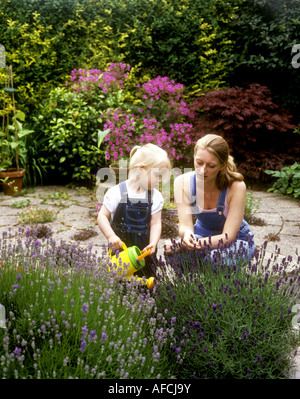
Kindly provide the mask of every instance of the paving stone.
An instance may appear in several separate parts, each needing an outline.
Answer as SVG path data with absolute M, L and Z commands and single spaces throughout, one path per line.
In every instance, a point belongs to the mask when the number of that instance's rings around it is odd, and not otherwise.
M 281 215 L 276 212 L 257 212 L 256 214 L 255 212 L 255 217 L 259 218 L 264 220 L 266 224 L 271 225 L 275 225 L 280 226 L 283 224 L 283 220 Z
M 300 238 L 300 224 L 299 220 L 297 221 L 285 221 L 281 233 L 288 236 L 296 236 Z M 300 243 L 300 239 L 299 242 L 297 243 Z

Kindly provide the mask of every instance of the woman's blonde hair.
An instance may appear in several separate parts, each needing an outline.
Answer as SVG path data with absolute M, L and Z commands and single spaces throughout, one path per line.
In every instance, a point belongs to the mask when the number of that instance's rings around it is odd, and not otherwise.
M 134 169 L 140 167 L 144 168 L 147 172 L 156 167 L 162 163 L 165 169 L 166 174 L 169 174 L 171 170 L 171 164 L 166 151 L 154 144 L 150 143 L 142 146 L 137 146 L 133 147 L 130 153 L 129 174 Z
M 221 190 L 231 185 L 235 181 L 243 181 L 244 179 L 243 175 L 238 172 L 233 158 L 229 153 L 229 147 L 227 143 L 224 138 L 218 135 L 212 134 L 207 134 L 198 140 L 195 146 L 194 151 L 194 157 L 199 149 L 207 150 L 218 158 L 223 168 L 219 173 L 217 177 L 216 183 L 217 187 Z

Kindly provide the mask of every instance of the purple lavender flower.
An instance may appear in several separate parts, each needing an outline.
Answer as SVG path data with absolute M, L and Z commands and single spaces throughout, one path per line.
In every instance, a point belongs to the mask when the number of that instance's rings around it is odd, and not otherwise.
M 86 343 L 83 339 L 80 346 L 80 351 L 83 352 L 84 352 L 86 345 Z
M 81 312 L 82 311 L 83 313 L 87 313 L 89 308 L 89 307 L 88 303 L 84 303 L 82 306 Z
M 108 337 L 106 333 L 104 332 L 103 332 L 100 340 L 101 342 L 105 341 Z

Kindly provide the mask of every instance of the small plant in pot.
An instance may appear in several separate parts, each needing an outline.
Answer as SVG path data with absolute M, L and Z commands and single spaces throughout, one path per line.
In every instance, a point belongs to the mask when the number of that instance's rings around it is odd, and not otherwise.
M 16 111 L 15 105 L 14 92 L 17 90 L 13 88 L 12 71 L 11 67 L 6 70 L 6 79 L 4 91 L 4 101 L 2 127 L 0 130 L 0 152 L 0 181 L 5 195 L 12 195 L 21 191 L 22 187 L 23 178 L 25 174 L 25 170 L 22 166 L 26 164 L 27 152 L 25 138 L 27 135 L 33 133 L 33 130 L 26 129 L 22 126 L 25 119 L 25 114 L 20 111 Z M 9 101 L 6 106 L 6 92 L 12 95 L 12 107 L 13 111 L 12 124 L 9 120 Z

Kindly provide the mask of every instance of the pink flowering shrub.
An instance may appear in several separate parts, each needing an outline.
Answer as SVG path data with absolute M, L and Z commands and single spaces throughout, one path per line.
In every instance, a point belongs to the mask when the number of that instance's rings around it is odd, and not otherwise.
M 104 128 L 110 130 L 104 140 L 107 144 L 106 151 L 106 156 L 107 160 L 117 163 L 120 158 L 128 158 L 131 148 L 135 145 L 143 145 L 151 142 L 158 145 L 166 150 L 174 166 L 190 163 L 194 145 L 197 139 L 192 131 L 192 124 L 188 122 L 194 117 L 188 105 L 183 99 L 184 85 L 170 81 L 168 77 L 158 77 L 147 82 L 142 85 L 138 84 L 137 87 L 136 97 L 138 101 L 137 105 L 131 107 L 129 111 L 117 109 L 108 113 Z
M 54 170 L 67 180 L 85 180 L 92 179 L 99 169 L 108 163 L 119 163 L 120 159 L 128 160 L 131 149 L 136 145 L 142 145 L 150 142 L 158 145 L 166 150 L 174 167 L 189 164 L 197 136 L 192 130 L 193 114 L 184 97 L 184 86 L 171 80 L 167 77 L 159 77 L 138 85 L 130 66 L 124 63 L 111 63 L 107 69 L 103 71 L 98 69 L 74 69 L 64 88 L 57 88 L 50 93 L 49 103 L 42 106 L 41 117 L 38 121 L 38 128 L 47 139 L 48 145 L 46 153 L 51 162 L 47 165 L 55 178 Z
M 88 71 L 81 69 L 75 69 L 71 72 L 71 76 L 72 88 L 78 91 L 96 92 L 97 86 L 105 93 L 109 91 L 116 90 L 124 88 L 124 81 L 128 76 L 127 72 L 131 71 L 130 70 L 130 66 L 123 63 L 111 63 L 106 71 L 102 72 L 101 70 L 95 69 L 91 69 Z M 69 85 L 69 82 L 66 82 L 66 85 Z

